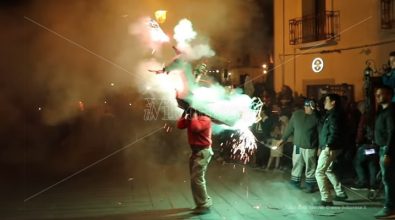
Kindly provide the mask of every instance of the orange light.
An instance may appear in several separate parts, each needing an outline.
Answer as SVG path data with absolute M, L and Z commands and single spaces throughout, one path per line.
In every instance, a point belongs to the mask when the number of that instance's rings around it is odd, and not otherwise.
M 158 23 L 162 24 L 163 23 L 166 21 L 167 11 L 165 10 L 157 10 L 155 13 L 155 17 Z
M 85 110 L 85 106 L 83 102 L 81 101 L 78 102 L 79 109 L 80 111 L 84 111 Z

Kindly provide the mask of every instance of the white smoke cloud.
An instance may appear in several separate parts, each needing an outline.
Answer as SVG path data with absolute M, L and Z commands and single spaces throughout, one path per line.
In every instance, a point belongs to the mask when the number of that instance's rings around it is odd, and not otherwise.
M 179 21 L 179 23 L 175 26 L 174 30 L 174 34 L 175 33 L 173 37 L 178 43 L 188 43 L 195 39 L 197 35 L 197 34 L 193 29 L 192 22 L 187 19 L 183 19 Z
M 192 48 L 188 48 L 187 57 L 188 58 L 191 60 L 196 60 L 200 59 L 204 57 L 212 57 L 216 54 L 215 53 L 210 47 L 208 44 L 200 44 L 192 46 Z
M 202 43 L 194 45 L 192 43 L 196 38 L 198 35 L 198 33 L 194 31 L 193 27 L 192 22 L 187 19 L 183 19 L 179 21 L 179 23 L 175 26 L 174 30 L 174 34 L 175 33 L 173 37 L 177 42 L 177 48 L 185 54 L 185 58 L 188 60 L 196 60 L 200 59 L 204 57 L 211 57 L 215 55 L 215 53 L 210 47 L 207 43 Z
M 129 33 L 132 35 L 137 36 L 137 37 L 142 43 L 142 45 L 146 45 L 149 48 L 155 50 L 159 50 L 164 42 L 169 42 L 169 37 L 165 34 L 156 21 L 148 17 L 142 17 L 144 18 L 140 18 L 137 22 L 133 23 L 129 26 Z

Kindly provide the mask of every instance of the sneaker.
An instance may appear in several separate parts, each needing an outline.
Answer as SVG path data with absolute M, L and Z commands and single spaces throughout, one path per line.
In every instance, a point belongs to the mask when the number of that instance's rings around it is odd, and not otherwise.
M 305 193 L 313 193 L 317 191 L 314 187 L 308 187 L 303 190 Z
M 300 182 L 294 181 L 292 180 L 289 182 L 291 186 L 297 189 L 301 189 L 301 187 Z
M 207 214 L 211 212 L 211 207 L 197 207 L 193 209 L 192 213 L 196 215 L 202 215 Z
M 329 206 L 333 206 L 333 202 L 329 201 L 331 202 L 325 201 L 324 201 L 320 200 L 322 201 L 318 201 L 312 204 L 315 206 L 322 206 L 326 207 Z
M 344 194 L 344 196 L 337 196 L 337 194 L 333 200 L 336 201 L 346 201 L 348 198 L 347 194 Z
M 369 199 L 373 200 L 371 199 L 376 199 L 378 197 L 379 191 L 380 190 L 374 189 L 369 189 L 368 194 L 368 199 Z
M 305 182 L 305 189 L 303 191 L 307 193 L 313 193 L 317 191 L 317 187 L 316 183 L 309 182 Z
M 384 207 L 383 209 L 382 209 L 374 215 L 374 217 L 379 219 L 382 218 L 386 218 L 395 217 L 395 210 Z

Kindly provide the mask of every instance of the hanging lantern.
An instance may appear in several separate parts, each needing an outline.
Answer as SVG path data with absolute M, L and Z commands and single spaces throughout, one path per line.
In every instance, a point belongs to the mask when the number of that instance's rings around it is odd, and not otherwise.
M 163 23 L 166 21 L 166 17 L 167 11 L 165 10 L 157 10 L 155 13 L 155 17 L 158 23 L 162 24 Z

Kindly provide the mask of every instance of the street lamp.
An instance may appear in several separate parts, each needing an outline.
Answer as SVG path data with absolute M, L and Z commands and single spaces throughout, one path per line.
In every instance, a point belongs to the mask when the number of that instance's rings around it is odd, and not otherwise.
M 372 64 L 374 64 L 374 61 L 372 60 L 368 60 L 364 63 L 366 64 L 366 68 L 364 70 L 364 75 L 365 77 L 369 77 L 373 76 L 374 71 L 371 67 Z
M 263 70 L 263 74 L 267 74 L 268 72 L 268 67 L 266 63 L 265 62 L 262 66 Z
M 266 69 L 267 68 L 267 64 L 264 64 L 263 63 L 262 68 Z

